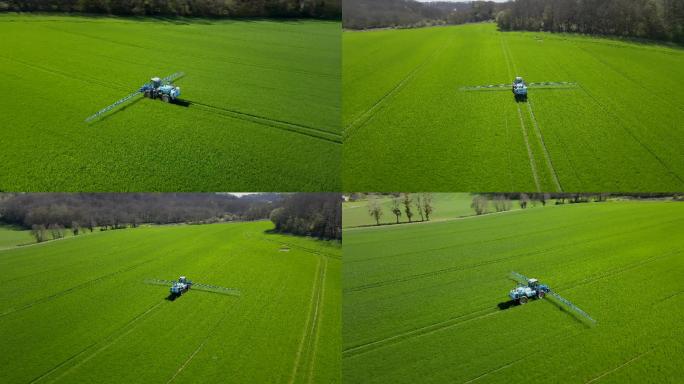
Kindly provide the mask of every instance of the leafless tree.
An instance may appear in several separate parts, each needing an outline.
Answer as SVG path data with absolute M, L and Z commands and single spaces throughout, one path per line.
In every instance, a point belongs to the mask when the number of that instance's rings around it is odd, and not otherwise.
M 430 193 L 424 193 L 423 196 L 423 208 L 422 208 L 425 215 L 426 220 L 429 221 L 430 219 L 430 215 L 431 215 L 433 211 L 432 198 L 432 194 Z
M 373 217 L 376 222 L 376 225 L 380 225 L 380 220 L 383 215 L 383 213 L 381 205 L 379 202 L 377 197 L 373 195 L 374 196 L 369 196 L 368 201 L 368 211 L 371 217 Z
M 396 217 L 396 223 L 399 224 L 399 221 L 402 214 L 401 207 L 400 209 L 401 202 L 400 197 L 396 196 L 392 198 L 392 212 Z
M 403 198 L 404 210 L 409 223 L 413 222 L 412 221 L 413 213 L 411 209 L 412 199 L 412 197 L 410 193 L 403 193 Z
M 471 206 L 475 211 L 477 215 L 487 214 L 488 210 L 488 206 L 489 202 L 487 198 L 485 196 L 479 195 L 475 195 L 472 200 Z

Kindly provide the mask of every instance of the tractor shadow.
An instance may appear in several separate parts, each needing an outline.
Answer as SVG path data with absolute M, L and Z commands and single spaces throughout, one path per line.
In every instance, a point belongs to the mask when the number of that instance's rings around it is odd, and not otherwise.
M 193 103 L 189 100 L 177 99 L 170 103 L 172 104 L 187 108 L 188 107 Z
M 170 301 L 175 301 L 179 296 L 173 294 L 169 294 L 165 299 L 165 300 Z
M 508 300 L 510 301 L 502 302 L 498 303 L 497 306 L 499 309 L 500 310 L 505 310 L 510 308 L 513 307 L 519 306 L 519 304 L 517 301 L 513 300 Z

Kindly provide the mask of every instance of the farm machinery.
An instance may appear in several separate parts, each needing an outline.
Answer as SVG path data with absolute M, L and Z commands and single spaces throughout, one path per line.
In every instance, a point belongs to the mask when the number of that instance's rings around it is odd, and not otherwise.
M 192 290 L 202 291 L 215 293 L 234 296 L 240 296 L 240 290 L 233 288 L 228 288 L 219 286 L 195 283 L 183 276 L 181 276 L 175 281 L 156 279 L 149 279 L 144 281 L 149 284 L 169 286 L 170 296 L 172 299 L 180 296 L 187 292 L 192 288 Z
M 526 101 L 528 96 L 528 88 L 539 89 L 547 88 L 556 89 L 572 88 L 577 86 L 577 83 L 564 81 L 558 82 L 536 82 L 528 83 L 520 76 L 516 76 L 513 83 L 503 84 L 493 84 L 461 87 L 460 91 L 495 91 L 511 89 L 516 101 Z
M 580 308 L 554 291 L 547 284 L 541 284 L 536 278 L 529 278 L 516 272 L 511 272 L 510 278 L 518 283 L 516 287 L 509 292 L 510 299 L 520 304 L 525 304 L 531 299 L 541 299 L 548 297 L 561 306 L 572 311 L 593 324 L 597 322 Z
M 142 94 L 145 98 L 158 99 L 167 103 L 176 102 L 180 94 L 180 87 L 174 86 L 173 81 L 184 76 L 184 72 L 178 72 L 163 78 L 154 77 L 148 82 L 144 84 L 136 91 L 103 108 L 94 114 L 85 119 L 86 122 L 90 122 L 111 111 L 125 104 L 134 100 Z

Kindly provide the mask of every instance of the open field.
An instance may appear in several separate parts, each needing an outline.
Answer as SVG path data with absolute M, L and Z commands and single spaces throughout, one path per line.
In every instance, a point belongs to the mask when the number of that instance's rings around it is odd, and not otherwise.
M 35 239 L 31 236 L 30 231 L 26 230 L 18 230 L 14 228 L 4 226 L 0 226 L 0 249 L 10 248 L 15 247 L 19 245 L 28 244 L 35 242 Z
M 206 225 L 154 226 L 105 232 L 32 246 L 0 251 L 0 270 L 4 271 L 0 289 L 0 338 L 8 351 L 0 359 L 4 383 L 68 383 L 72 382 L 221 383 L 229 382 L 314 383 L 339 382 L 340 314 L 340 246 L 335 243 L 265 233 L 273 226 L 267 222 Z M 173 301 L 166 300 L 168 287 L 145 284 L 145 279 L 174 279 L 183 274 L 196 282 L 240 289 L 242 296 L 236 297 L 192 290 Z
M 343 181 L 346 190 L 481 191 L 523 190 L 528 191 L 676 191 L 684 188 L 684 163 L 681 150 L 684 137 L 684 50 L 660 45 L 630 43 L 607 39 L 529 32 L 499 33 L 493 23 L 449 27 L 343 33 L 343 126 L 345 135 Z M 574 87 L 538 89 L 530 88 L 528 102 L 516 103 L 510 89 L 475 91 L 462 91 L 460 87 L 511 83 L 516 74 L 531 82 L 576 82 Z
M 434 211 L 431 217 L 431 221 L 437 221 L 465 216 L 474 215 L 475 213 L 471 207 L 473 195 L 468 193 L 432 193 Z M 375 220 L 368 214 L 368 200 L 362 200 L 346 202 L 342 203 L 343 213 L 343 228 L 360 226 L 375 225 Z M 396 217 L 391 213 L 392 203 L 392 197 L 384 196 L 378 199 L 383 209 L 383 215 L 380 221 L 383 224 L 396 223 Z M 404 212 L 404 206 L 402 205 L 402 215 L 399 223 L 408 221 Z M 518 203 L 514 201 L 511 205 L 513 210 L 519 208 Z M 416 212 L 414 219 L 420 220 L 420 215 Z
M 343 310 L 343 380 L 355 383 L 497 383 L 526 382 L 605 383 L 645 382 L 670 383 L 683 376 L 684 328 L 680 327 L 684 311 L 684 238 L 678 235 L 684 225 L 684 204 L 669 202 L 613 202 L 565 205 L 515 211 L 448 222 L 351 230 L 344 233 Z M 507 277 L 511 270 L 539 279 L 589 313 L 598 322 L 593 327 L 545 299 L 520 306 L 509 306 L 507 294 L 516 284 Z
M 340 25 L 336 22 L 312 21 L 247 21 L 130 19 L 16 15 L 0 14 L 0 72 L 3 96 L 3 127 L 3 139 L 0 154 L 0 191 L 183 191 L 187 190 L 284 191 L 331 191 L 340 189 L 339 165 L 341 153 L 340 101 Z M 166 76 L 179 71 L 187 74 L 175 83 L 181 88 L 185 106 L 141 98 L 92 124 L 85 124 L 84 118 L 136 90 L 153 76 Z

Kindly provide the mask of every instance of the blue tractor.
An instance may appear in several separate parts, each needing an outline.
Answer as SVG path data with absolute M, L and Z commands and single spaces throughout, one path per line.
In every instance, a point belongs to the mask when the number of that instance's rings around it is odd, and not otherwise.
M 515 97 L 516 101 L 523 101 L 527 100 L 527 86 L 522 77 L 516 77 L 512 85 L 512 91 Z
M 193 284 L 192 281 L 188 280 L 185 276 L 181 276 L 170 288 L 170 294 L 175 297 L 180 296 L 189 290 Z
M 158 77 L 153 77 L 150 82 L 144 85 L 140 88 L 139 92 L 143 93 L 144 97 L 154 99 L 160 99 L 165 102 L 169 103 L 175 101 L 180 95 L 180 88 L 175 86 L 167 81 L 163 81 Z
M 531 279 L 527 279 L 527 285 L 520 284 L 514 289 L 509 292 L 509 296 L 512 300 L 516 301 L 520 304 L 524 304 L 528 302 L 529 299 L 540 299 L 545 297 L 547 293 L 551 291 L 548 285 L 540 284 L 538 280 L 533 278 L 529 278 Z

